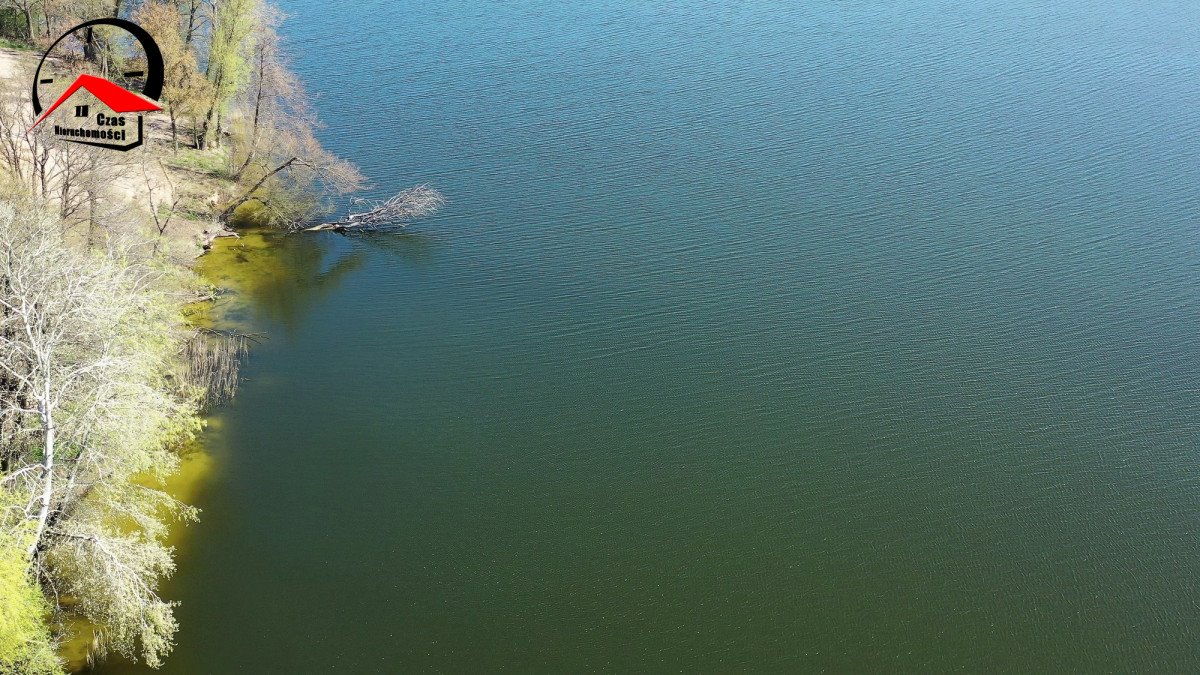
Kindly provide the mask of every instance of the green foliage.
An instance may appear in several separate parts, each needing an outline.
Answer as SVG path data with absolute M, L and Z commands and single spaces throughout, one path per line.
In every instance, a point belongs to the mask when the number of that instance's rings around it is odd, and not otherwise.
M 0 37 L 0 48 L 12 49 L 24 51 L 36 51 L 37 47 L 28 43 L 23 41 Z
M 55 655 L 46 621 L 50 608 L 41 591 L 28 574 L 22 539 L 16 532 L 0 529 L 0 673 L 27 673 L 31 675 L 61 672 L 61 667 Z M 11 493 L 0 490 L 0 497 L 6 508 L 14 506 Z
M 175 604 L 161 600 L 147 581 L 168 576 L 173 572 L 172 550 L 144 534 L 120 535 L 110 531 L 97 535 L 74 535 L 85 538 L 76 539 L 60 537 L 46 558 L 63 582 L 61 591 L 77 599 L 71 610 L 99 627 L 100 648 L 131 658 L 141 657 L 147 665 L 158 667 L 173 645 L 172 638 L 177 628 L 172 609 Z
M 159 48 L 164 62 L 164 85 L 160 101 L 166 104 L 172 123 L 173 140 L 177 141 L 178 120 L 180 116 L 194 120 L 204 112 L 206 104 L 212 96 L 211 84 L 198 70 L 198 64 L 196 56 L 187 43 L 179 9 L 173 5 L 155 0 L 147 0 L 138 9 L 134 16 L 135 21 L 151 34 Z
M 19 41 L 15 44 L 26 44 L 30 36 L 27 33 L 27 29 L 25 19 L 21 11 L 15 7 L 0 7 L 0 37 L 7 38 L 13 38 Z M 0 40 L 0 46 L 9 46 L 6 40 Z
M 246 87 L 250 76 L 250 56 L 255 42 L 254 25 L 260 6 L 259 0 L 223 0 L 216 4 L 212 19 L 212 27 L 208 53 L 207 70 L 210 97 L 206 125 L 212 123 L 218 114 L 227 114 L 230 105 L 238 93 Z M 215 127 L 206 127 L 207 134 L 216 131 Z
M 183 149 L 169 157 L 166 161 L 169 166 L 194 172 L 217 178 L 229 178 L 228 160 L 226 154 L 219 150 L 197 150 L 188 148 Z
M 49 522 L 22 508 L 6 509 L 0 519 L 0 531 L 23 544 L 15 546 L 22 571 L 31 561 L 26 546 L 33 544 L 32 561 L 59 597 L 71 599 L 55 609 L 64 615 L 83 617 L 98 627 L 104 638 L 100 646 L 157 666 L 169 648 L 176 627 L 171 604 L 158 597 L 157 584 L 174 570 L 170 548 L 162 542 L 171 519 L 195 519 L 195 510 L 175 500 L 161 488 L 162 481 L 179 468 L 177 449 L 200 429 L 194 394 L 177 381 L 183 332 L 177 303 L 169 296 L 171 277 L 128 258 L 117 248 L 86 252 L 65 242 L 62 224 L 32 202 L 0 205 L 0 279 L 0 365 L 8 376 L 0 393 L 9 438 L 5 444 L 10 472 L 4 486 L 17 504 L 36 504 L 46 485 L 53 488 Z
M 68 206 L 68 195 L 110 182 L 110 165 L 87 164 L 85 155 L 50 147 L 50 177 L 37 184 L 31 154 L 12 152 L 12 178 L 0 176 L 0 466 L 0 673 L 61 673 L 54 642 L 67 643 L 72 626 L 93 626 L 99 652 L 112 651 L 156 667 L 170 650 L 176 627 L 172 603 L 159 597 L 158 585 L 175 570 L 166 534 L 170 523 L 196 519 L 196 510 L 170 496 L 163 481 L 180 467 L 179 447 L 199 431 L 198 403 L 206 393 L 184 355 L 193 353 L 178 305 L 195 290 L 167 270 L 154 267 L 117 214 L 87 206 L 88 232 L 69 231 L 60 219 L 82 217 L 84 205 Z M 166 213 L 160 195 L 157 213 L 210 220 L 225 206 L 235 217 L 275 224 L 292 224 L 328 207 L 329 197 L 356 189 L 363 179 L 352 165 L 325 152 L 314 136 L 315 119 L 304 106 L 305 97 L 278 48 L 273 29 L 279 15 L 263 0 L 178 1 L 174 0 L 29 0 L 35 41 L 44 44 L 80 19 L 128 15 L 151 31 L 163 52 L 166 78 L 162 99 L 177 143 L 190 137 L 207 150 L 180 149 L 166 160 L 179 174 L 188 173 Z M 102 74 L 121 73 L 131 65 L 115 30 L 99 27 L 85 66 Z M 27 35 L 24 12 L 0 11 L 0 35 Z M 48 203 L 16 197 L 31 185 Z M 212 150 L 213 140 L 234 138 L 226 149 Z M 28 48 L 24 41 L 0 40 L 0 46 Z M 200 357 L 224 364 L 218 349 Z

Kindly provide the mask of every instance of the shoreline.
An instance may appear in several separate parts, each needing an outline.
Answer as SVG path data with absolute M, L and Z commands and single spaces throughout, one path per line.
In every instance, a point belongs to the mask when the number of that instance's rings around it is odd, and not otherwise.
M 163 111 L 146 115 L 147 138 L 145 146 L 120 157 L 135 160 L 125 164 L 120 176 L 112 181 L 113 192 L 123 203 L 122 208 L 134 209 L 148 220 L 154 216 L 152 210 L 168 202 L 179 205 L 183 200 L 182 194 L 204 198 L 207 203 L 216 204 L 235 192 L 237 183 L 219 168 L 228 160 L 225 148 L 202 150 L 181 147 L 173 153 L 167 131 L 169 123 Z M 214 218 L 176 212 L 164 233 L 163 252 L 171 273 L 192 275 L 197 286 L 209 288 L 208 296 L 180 299 L 176 307 L 183 324 L 194 330 L 225 328 L 217 300 L 237 295 L 236 289 L 218 285 L 212 274 L 206 275 L 204 261 L 227 247 L 215 245 L 218 239 L 240 240 L 242 234 L 221 224 Z M 220 413 L 215 409 L 202 409 L 199 416 L 204 430 L 178 450 L 180 466 L 161 483 L 164 493 L 189 505 L 212 478 L 218 467 L 216 458 L 204 444 L 204 436 L 220 427 Z M 81 619 L 72 619 L 57 652 L 67 672 L 83 672 L 91 666 L 96 643 L 92 625 Z M 37 50 L 0 46 L 0 83 L 16 81 L 36 64 Z M 177 560 L 189 535 L 187 522 L 175 520 L 168 523 L 161 541 L 172 549 Z M 141 167 L 133 166 L 141 159 Z
M 14 583 L 29 608 L 11 657 L 0 651 L 0 669 L 38 660 L 38 672 L 79 671 L 111 654 L 156 668 L 170 655 L 178 627 L 171 600 L 159 592 L 176 571 L 175 545 L 187 538 L 183 524 L 203 519 L 190 501 L 217 468 L 202 441 L 205 428 L 219 424 L 220 406 L 236 394 L 240 365 L 258 336 L 241 324 L 241 307 L 288 268 L 288 256 L 264 252 L 278 244 L 269 233 L 330 230 L 341 233 L 398 230 L 410 221 L 435 212 L 445 201 L 440 192 L 422 183 L 379 200 L 357 196 L 367 185 L 358 167 L 321 146 L 302 85 L 290 70 L 274 21 L 257 20 L 277 10 L 266 0 L 253 0 L 218 16 L 246 34 L 230 41 L 220 32 L 181 32 L 180 16 L 166 3 L 148 3 L 130 15 L 159 45 L 168 82 L 153 94 L 158 106 L 137 109 L 138 142 L 131 147 L 79 145 L 50 133 L 28 133 L 69 97 L 75 102 L 75 117 L 88 117 L 87 108 L 116 110 L 99 94 L 76 85 L 48 94 L 59 100 L 39 118 L 29 103 L 29 82 L 38 71 L 38 86 L 77 81 L 89 73 L 130 96 L 146 90 L 155 61 L 90 28 L 73 49 L 43 57 L 35 45 L 25 51 L 0 41 L 0 153 L 13 201 L 29 215 L 10 219 L 10 259 L 23 261 L 39 254 L 18 224 L 45 218 L 49 250 L 80 258 L 54 274 L 59 280 L 96 266 L 138 279 L 126 287 L 113 283 L 75 292 L 42 282 L 68 310 L 22 287 L 10 290 L 5 307 L 42 307 L 51 318 L 94 317 L 98 324 L 125 311 L 159 321 L 152 337 L 141 335 L 142 320 L 111 321 L 131 364 L 143 355 L 148 365 L 126 376 L 139 379 L 127 389 L 110 388 L 115 405 L 139 403 L 132 391 L 147 393 L 160 408 L 89 417 L 90 408 L 57 410 L 58 401 L 84 387 L 73 379 L 47 384 L 27 393 L 40 361 L 7 363 L 34 374 L 17 374 L 4 391 L 17 400 L 14 430 L 29 437 L 0 458 L 0 480 L 19 478 L 0 497 L 37 505 L 34 516 L 11 510 L 0 532 L 14 542 L 0 550 L 23 566 Z M 54 357 L 72 368 L 121 375 L 100 330 L 81 321 L 52 335 L 71 337 L 86 347 Z M 111 450 L 70 427 L 71 414 L 127 427 L 132 440 Z M 20 351 L 37 333 L 17 327 L 4 344 Z M 356 206 L 331 221 L 318 221 L 344 199 Z M 48 17 L 44 36 L 36 32 L 33 44 L 49 43 L 53 35 Z M 135 70 L 108 70 L 115 63 L 145 64 L 147 69 Z M 30 320 L 22 310 L 9 318 L 10 323 Z M 243 79 L 226 76 L 252 66 Z M 36 411 L 22 396 L 35 398 Z M 97 467 L 108 456 L 113 466 Z

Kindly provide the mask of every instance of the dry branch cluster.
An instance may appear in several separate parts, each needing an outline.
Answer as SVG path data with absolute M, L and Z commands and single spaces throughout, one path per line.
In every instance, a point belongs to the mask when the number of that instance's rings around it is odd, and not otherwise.
M 201 387 L 201 403 L 206 408 L 226 402 L 236 394 L 239 381 L 240 366 L 248 352 L 250 343 L 257 340 L 256 336 L 233 332 L 207 329 L 198 331 L 186 342 L 184 356 L 187 369 L 185 380 Z
M 440 192 L 426 185 L 419 185 L 402 191 L 386 200 L 369 200 L 358 198 L 351 201 L 354 206 L 365 205 L 369 207 L 366 211 L 353 212 L 338 220 L 306 228 L 309 231 L 331 230 L 340 231 L 372 231 L 403 226 L 413 219 L 434 214 L 445 202 L 445 198 Z

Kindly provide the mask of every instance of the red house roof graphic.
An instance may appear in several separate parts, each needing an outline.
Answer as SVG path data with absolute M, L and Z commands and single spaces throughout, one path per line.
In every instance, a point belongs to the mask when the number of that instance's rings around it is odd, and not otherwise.
M 162 110 L 160 106 L 105 79 L 87 74 L 80 74 L 75 81 L 35 122 L 28 131 L 34 128 L 80 88 L 86 89 L 116 113 L 126 113 Z

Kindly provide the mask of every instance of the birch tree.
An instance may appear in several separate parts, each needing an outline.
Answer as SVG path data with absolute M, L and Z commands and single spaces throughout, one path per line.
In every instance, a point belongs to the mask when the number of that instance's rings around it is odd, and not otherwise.
M 101 628 L 103 647 L 156 665 L 170 648 L 175 626 L 171 604 L 158 596 L 157 583 L 174 570 L 169 548 L 161 543 L 166 527 L 164 515 L 189 519 L 196 514 L 160 489 L 161 481 L 179 466 L 174 447 L 197 429 L 194 404 L 170 382 L 176 365 L 173 306 L 149 282 L 160 283 L 149 270 L 124 263 L 119 251 L 82 251 L 65 245 L 61 222 L 33 206 L 0 205 L 0 412 L 7 443 L 0 486 L 24 505 L 6 512 L 1 525 L 22 537 L 22 554 L 30 570 L 59 598 L 70 598 L 70 605 L 57 608 L 83 616 Z

